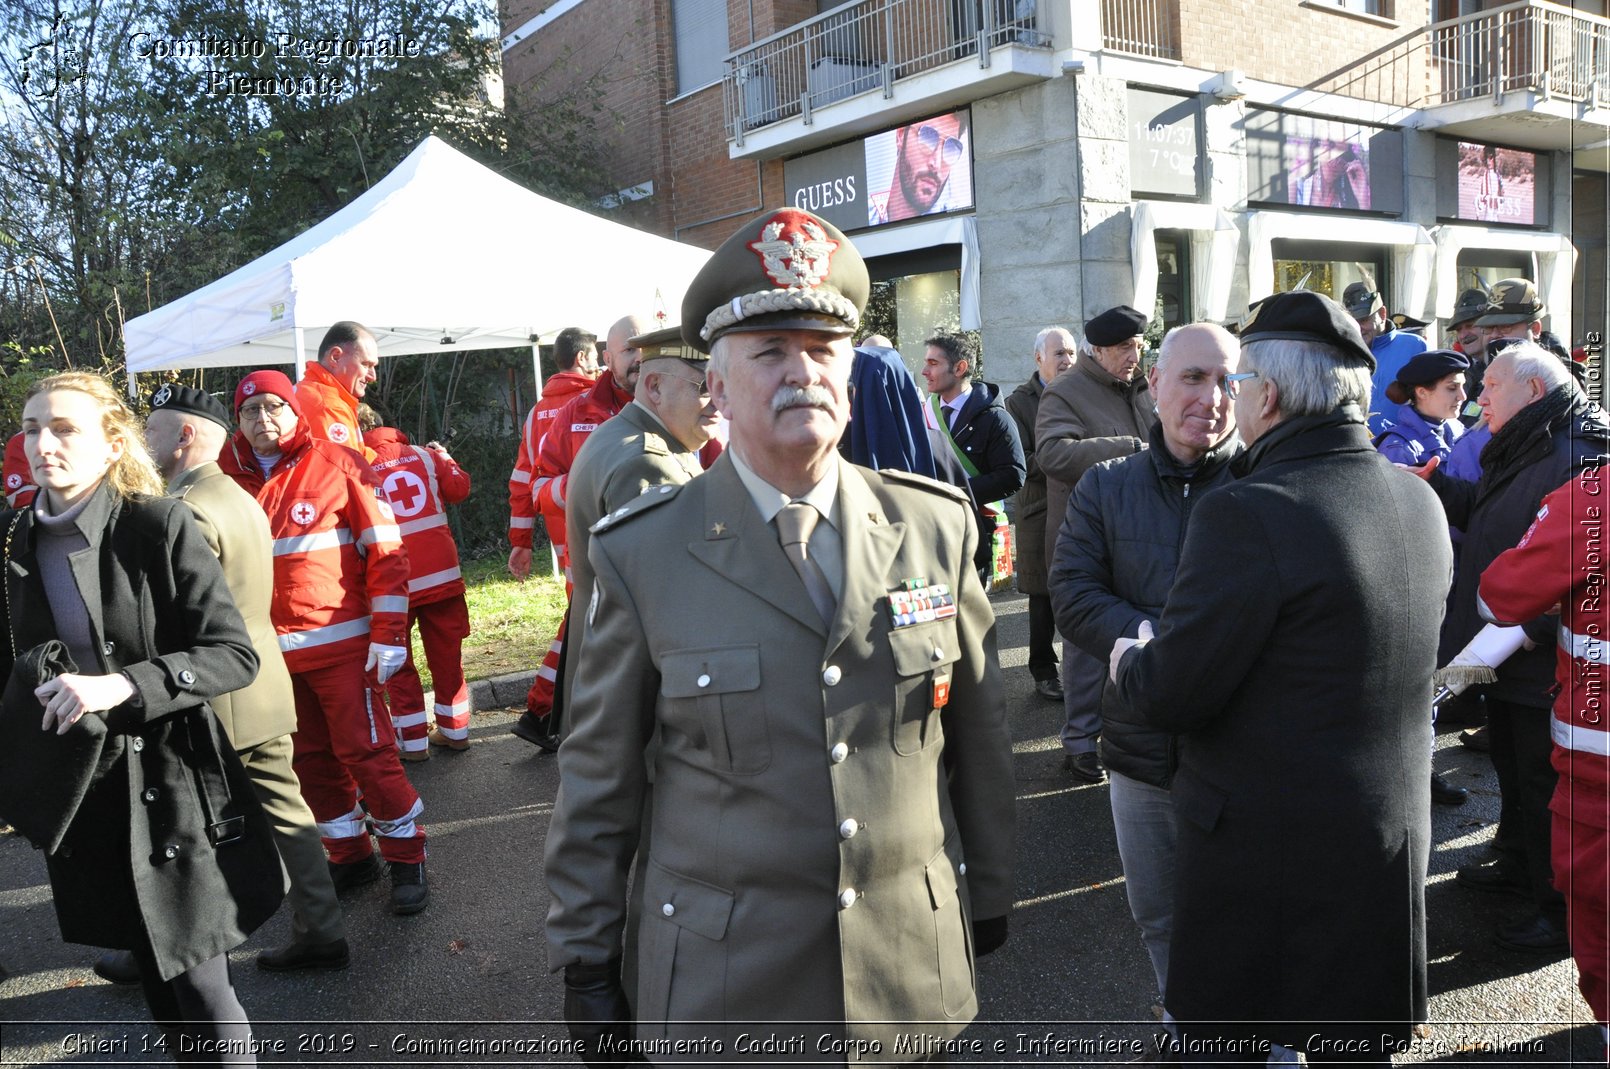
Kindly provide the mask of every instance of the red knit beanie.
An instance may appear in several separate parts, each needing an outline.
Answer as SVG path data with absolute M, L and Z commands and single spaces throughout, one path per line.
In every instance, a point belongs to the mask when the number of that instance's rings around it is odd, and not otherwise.
M 283 372 L 276 370 L 259 370 L 247 376 L 239 383 L 235 392 L 233 410 L 237 416 L 242 405 L 247 399 L 260 393 L 273 394 L 288 404 L 299 419 L 302 417 L 302 410 L 293 385 L 289 379 Z

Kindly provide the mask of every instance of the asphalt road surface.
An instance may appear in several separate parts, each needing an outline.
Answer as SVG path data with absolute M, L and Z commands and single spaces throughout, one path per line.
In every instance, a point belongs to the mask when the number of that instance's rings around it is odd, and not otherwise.
M 555 760 L 506 733 L 514 710 L 475 713 L 471 749 L 407 767 L 426 803 L 431 905 L 419 916 L 392 917 L 384 880 L 345 899 L 353 961 L 347 971 L 271 975 L 254 967 L 257 954 L 289 940 L 284 910 L 232 955 L 237 987 L 260 1044 L 259 1065 L 568 1065 L 561 1014 L 562 984 L 547 968 L 541 930 L 547 902 L 540 859 L 557 783 Z M 1026 671 L 1027 603 L 1016 594 L 995 597 L 1019 785 L 1017 898 L 1008 945 L 980 962 L 981 1016 L 962 1038 L 979 1048 L 951 1058 L 978 1063 L 1093 1066 L 1131 1061 L 1154 1032 L 1155 984 L 1137 930 L 1129 917 L 1105 786 L 1075 785 L 1061 769 L 1060 707 L 1035 696 Z M 1397 1064 L 1559 1065 L 1603 1063 L 1601 1045 L 1568 959 L 1542 960 L 1497 949 L 1490 933 L 1518 902 L 1455 887 L 1454 869 L 1483 858 L 1499 811 L 1496 784 L 1488 759 L 1458 745 L 1455 728 L 1441 734 L 1435 766 L 1474 794 L 1463 809 L 1436 809 L 1429 885 L 1431 1024 Z M 137 989 L 109 986 L 90 971 L 97 951 L 60 941 L 42 857 L 17 835 L 0 834 L 0 962 L 11 974 L 0 986 L 0 1064 L 168 1064 Z

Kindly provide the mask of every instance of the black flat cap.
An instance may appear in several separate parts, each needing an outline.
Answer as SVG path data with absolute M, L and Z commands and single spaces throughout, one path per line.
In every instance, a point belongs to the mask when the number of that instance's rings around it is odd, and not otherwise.
M 1449 349 L 1437 349 L 1417 354 L 1404 364 L 1397 374 L 1396 381 L 1407 386 L 1426 385 L 1436 382 L 1451 374 L 1468 370 L 1471 362 L 1460 353 Z
M 212 395 L 201 390 L 175 383 L 167 383 L 155 390 L 149 400 L 150 412 L 163 411 L 182 412 L 207 418 L 228 430 L 233 430 L 232 421 L 228 409 Z
M 1120 344 L 1134 337 L 1144 334 L 1149 318 L 1128 305 L 1120 305 L 1100 313 L 1085 324 L 1086 341 L 1093 346 L 1108 346 Z
M 1364 342 L 1356 320 L 1330 298 L 1312 291 L 1295 291 L 1274 294 L 1262 300 L 1251 310 L 1240 331 L 1241 343 L 1275 339 L 1303 340 L 1322 343 L 1365 362 L 1372 371 L 1376 368 L 1376 359 Z

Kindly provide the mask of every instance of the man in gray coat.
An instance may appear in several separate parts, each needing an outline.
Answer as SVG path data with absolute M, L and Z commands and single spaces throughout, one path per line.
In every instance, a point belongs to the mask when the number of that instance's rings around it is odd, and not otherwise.
M 1028 668 L 1035 683 L 1036 693 L 1050 701 L 1063 702 L 1063 690 L 1053 641 L 1056 631 L 1047 585 L 1046 529 L 1048 524 L 1046 478 L 1037 460 L 1035 431 L 1041 396 L 1047 385 L 1072 366 L 1077 356 L 1077 342 L 1069 330 L 1055 326 L 1040 331 L 1035 340 L 1035 371 L 1006 398 L 1004 404 L 1015 423 L 1027 466 L 1025 482 L 1015 501 L 1017 587 L 1027 597 L 1029 622 Z
M 272 971 L 345 968 L 350 960 L 344 921 L 318 830 L 291 765 L 291 734 L 297 729 L 292 688 L 269 613 L 273 574 L 270 531 L 262 507 L 215 464 L 232 426 L 229 411 L 211 395 L 190 387 L 169 383 L 153 393 L 146 433 L 153 457 L 169 485 L 169 496 L 183 500 L 195 516 L 198 527 L 222 564 L 227 584 L 246 624 L 261 665 L 255 681 L 247 688 L 219 696 L 211 704 L 244 765 L 268 818 L 291 884 L 292 944 L 258 955 L 258 967 Z
M 1073 489 L 1090 466 L 1102 461 L 1127 456 L 1144 449 L 1156 417 L 1146 378 L 1140 374 L 1141 343 L 1148 317 L 1126 305 L 1108 309 L 1085 324 L 1088 355 L 1082 354 L 1069 372 L 1057 378 L 1042 394 L 1036 424 L 1037 459 L 1046 479 L 1047 505 L 1045 556 L 1051 560 Z M 1096 784 L 1104 778 L 1096 747 L 1101 727 L 1100 705 L 1106 666 L 1073 645 L 1064 633 L 1062 676 L 1066 722 L 1063 729 L 1064 769 L 1079 781 Z
M 547 841 L 549 967 L 565 972 L 567 1021 L 590 1066 L 641 1053 L 656 1062 L 915 1061 L 940 1053 L 977 1013 L 975 959 L 1005 941 L 1012 891 L 1015 788 L 991 609 L 971 562 L 977 538 L 964 494 L 925 478 L 849 465 L 835 451 L 846 424 L 852 335 L 870 287 L 864 263 L 843 233 L 810 213 L 785 207 L 756 217 L 718 249 L 690 286 L 681 312 L 685 341 L 710 355 L 709 392 L 731 426 L 729 449 L 698 479 L 641 496 L 594 527 L 588 553 L 595 572 L 573 705 L 572 732 L 559 751 L 561 784 Z M 642 917 L 625 946 L 628 874 L 637 855 Z M 636 955 L 634 999 L 620 983 L 622 952 Z
M 1110 665 L 1117 698 L 1154 728 L 1182 736 L 1171 796 L 1178 819 L 1177 876 L 1166 995 L 1186 1059 L 1216 1063 L 1264 1057 L 1271 1042 L 1302 1050 L 1310 1061 L 1386 1065 L 1427 1012 L 1424 882 L 1429 852 L 1431 678 L 1453 561 L 1443 514 L 1428 486 L 1376 453 L 1363 420 L 1374 360 L 1349 314 L 1322 294 L 1292 291 L 1265 299 L 1243 329 L 1241 371 L 1231 376 L 1237 426 L 1249 449 L 1233 466 L 1241 478 L 1202 496 L 1188 526 L 1177 575 L 1152 640 L 1150 623 L 1113 645 Z

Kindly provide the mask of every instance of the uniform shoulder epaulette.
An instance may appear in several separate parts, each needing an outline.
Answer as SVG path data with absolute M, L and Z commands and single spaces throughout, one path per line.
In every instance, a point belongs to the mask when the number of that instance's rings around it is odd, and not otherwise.
M 596 534 L 610 529 L 648 510 L 673 499 L 682 484 L 661 484 L 654 486 L 646 487 L 638 497 L 602 517 L 589 528 L 591 533 Z
M 642 450 L 645 455 L 669 456 L 671 451 L 664 437 L 654 432 L 644 432 L 642 438 Z
M 953 498 L 967 505 L 971 506 L 971 500 L 966 493 L 953 485 L 917 474 L 890 469 L 877 471 L 879 476 L 887 480 L 921 489 Z

